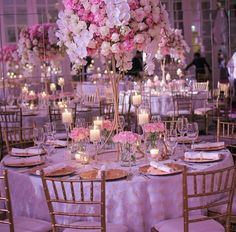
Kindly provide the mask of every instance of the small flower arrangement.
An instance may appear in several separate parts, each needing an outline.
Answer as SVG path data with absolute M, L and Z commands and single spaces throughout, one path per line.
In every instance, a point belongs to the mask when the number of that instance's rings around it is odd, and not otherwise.
M 130 131 L 124 131 L 117 134 L 113 137 L 113 142 L 117 143 L 126 144 L 132 145 L 133 144 L 138 142 L 139 139 L 140 141 L 140 136 L 137 134 Z
M 78 128 L 74 128 L 71 132 L 70 134 L 70 138 L 75 141 L 78 142 L 87 138 L 88 138 L 89 134 L 89 130 L 87 128 L 79 127 Z
M 148 123 L 143 126 L 143 129 L 145 133 L 163 133 L 165 130 L 165 126 L 163 122 L 158 122 L 156 123 Z
M 156 146 L 156 142 L 159 136 L 164 133 L 165 129 L 165 126 L 163 122 L 157 122 L 155 123 L 150 123 L 143 125 L 143 130 L 144 132 L 147 136 L 147 138 L 150 142 L 150 144 L 152 148 Z

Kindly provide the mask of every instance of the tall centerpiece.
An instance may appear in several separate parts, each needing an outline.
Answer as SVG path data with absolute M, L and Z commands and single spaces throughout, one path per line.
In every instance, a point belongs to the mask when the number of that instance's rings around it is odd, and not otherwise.
M 114 129 L 118 130 L 119 126 L 118 101 L 119 95 L 118 88 L 119 80 L 124 72 L 132 68 L 133 50 L 143 51 L 147 54 L 146 65 L 146 69 L 150 75 L 153 73 L 155 66 L 153 60 L 163 33 L 169 29 L 168 15 L 165 9 L 161 4 L 159 0 L 78 0 L 63 0 L 65 9 L 59 13 L 59 18 L 57 22 L 59 29 L 57 33 L 59 40 L 58 46 L 65 46 L 70 59 L 73 64 L 74 69 L 78 68 L 86 63 L 85 58 L 88 56 L 99 56 L 107 60 L 111 60 L 112 68 L 112 72 L 109 73 L 113 91 L 113 98 L 115 111 L 114 120 Z
M 159 45 L 156 56 L 157 59 L 161 60 L 162 80 L 164 83 L 166 78 L 165 73 L 165 57 L 166 55 L 170 55 L 170 57 L 180 61 L 180 62 L 184 63 L 185 61 L 186 53 L 189 53 L 190 49 L 183 37 L 182 32 L 181 30 L 177 29 L 171 29 L 167 31 L 166 32 L 166 33 L 162 38 Z
M 28 65 L 35 66 L 41 66 L 45 68 L 43 72 L 46 76 L 47 68 L 51 63 L 61 59 L 64 54 L 64 47 L 57 45 L 58 39 L 55 35 L 58 28 L 56 24 L 48 23 L 43 24 L 37 24 L 22 29 L 20 33 L 18 45 L 18 52 L 21 57 L 21 62 L 26 68 Z M 46 81 L 47 77 L 45 76 L 45 89 L 47 92 L 47 88 Z

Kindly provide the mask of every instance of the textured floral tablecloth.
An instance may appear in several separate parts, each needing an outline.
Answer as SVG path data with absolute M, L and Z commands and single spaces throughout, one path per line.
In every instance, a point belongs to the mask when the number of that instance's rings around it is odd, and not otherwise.
M 157 222 L 166 219 L 176 218 L 182 215 L 182 174 L 177 175 L 153 177 L 148 179 L 136 174 L 131 180 L 120 180 L 107 182 L 106 186 L 107 218 L 107 222 L 124 224 L 128 227 L 130 232 L 149 232 L 151 227 Z M 29 216 L 50 221 L 49 214 L 40 177 L 30 175 L 26 173 L 21 173 L 16 169 L 11 169 L 12 171 L 9 175 L 11 195 L 14 214 L 16 215 Z M 217 169 L 233 165 L 232 155 L 226 152 L 223 161 L 205 164 L 188 165 L 190 171 L 201 170 L 208 170 Z M 64 149 L 58 149 L 54 155 L 50 159 L 53 164 L 60 161 L 72 163 L 75 165 L 75 162 L 70 160 L 69 156 Z M 119 167 L 119 164 L 112 162 L 112 158 L 109 154 L 109 157 L 105 157 L 108 167 Z M 138 169 L 138 167 L 133 167 L 132 172 Z M 144 161 L 140 160 L 139 165 L 144 164 Z M 97 167 L 101 167 L 101 164 L 93 164 Z M 76 208 L 70 208 L 72 212 Z M 104 159 L 104 157 L 99 157 L 99 159 Z M 181 163 L 181 159 L 177 162 Z M 75 176 L 69 178 L 77 178 Z

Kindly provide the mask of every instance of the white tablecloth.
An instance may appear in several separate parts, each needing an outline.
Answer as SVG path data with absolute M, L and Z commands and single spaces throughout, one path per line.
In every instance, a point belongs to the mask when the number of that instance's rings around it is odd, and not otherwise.
M 134 176 L 131 181 L 123 180 L 107 182 L 106 187 L 106 196 L 107 222 L 124 224 L 128 227 L 130 232 L 149 232 L 151 227 L 157 222 L 166 219 L 176 218 L 182 215 L 182 177 L 181 174 L 176 175 L 157 177 L 151 177 L 151 179 L 147 179 L 142 176 Z M 28 216 L 45 220 L 50 221 L 50 219 L 41 181 L 39 177 L 26 174 L 27 173 L 19 173 L 14 171 L 9 173 L 10 186 L 12 203 L 13 207 L 14 215 Z M 233 161 L 232 156 L 227 152 L 223 161 L 193 166 L 188 166 L 193 167 L 197 170 L 208 170 L 217 169 L 233 165 Z M 63 161 L 71 163 L 69 155 L 62 149 L 57 151 L 57 154 L 52 156 L 52 162 Z M 110 163 L 108 164 L 113 167 L 119 164 Z M 71 211 L 76 210 L 72 206 Z

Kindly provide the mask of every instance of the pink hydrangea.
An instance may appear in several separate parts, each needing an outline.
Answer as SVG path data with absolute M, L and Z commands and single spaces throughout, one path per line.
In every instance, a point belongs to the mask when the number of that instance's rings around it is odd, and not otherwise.
M 104 120 L 102 125 L 102 129 L 104 129 L 108 131 L 112 131 L 114 129 L 114 125 L 113 122 L 112 122 L 109 120 Z
M 113 137 L 113 142 L 117 143 L 126 144 L 133 144 L 137 142 L 139 139 L 140 141 L 140 136 L 137 134 L 130 131 L 124 131 L 117 134 Z
M 70 136 L 71 139 L 75 141 L 80 141 L 86 139 L 89 135 L 89 130 L 87 128 L 79 127 L 80 128 L 75 128 L 71 131 Z
M 158 122 L 156 123 L 148 123 L 143 126 L 143 129 L 145 133 L 163 133 L 165 130 L 165 126 L 163 122 Z

